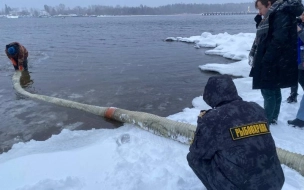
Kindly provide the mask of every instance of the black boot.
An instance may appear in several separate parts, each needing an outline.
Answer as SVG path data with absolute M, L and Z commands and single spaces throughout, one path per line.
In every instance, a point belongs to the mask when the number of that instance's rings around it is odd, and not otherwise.
M 297 101 L 297 95 L 299 94 L 295 93 L 292 93 L 287 99 L 287 103 L 296 103 Z
M 292 120 L 288 120 L 287 123 L 294 126 L 295 127 L 297 127 L 304 128 L 304 121 L 296 118 L 297 119 Z

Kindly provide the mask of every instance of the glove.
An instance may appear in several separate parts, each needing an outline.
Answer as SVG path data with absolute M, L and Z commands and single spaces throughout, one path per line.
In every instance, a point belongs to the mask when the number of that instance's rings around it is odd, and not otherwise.
M 256 29 L 262 20 L 262 16 L 258 14 L 257 14 L 254 19 L 256 23 Z
M 262 20 L 262 16 L 258 14 L 257 14 L 254 19 L 257 24 L 259 24 Z
M 209 110 L 201 110 L 199 116 L 198 117 L 202 118 L 207 112 Z
M 23 71 L 23 66 L 21 64 L 19 67 L 19 71 Z

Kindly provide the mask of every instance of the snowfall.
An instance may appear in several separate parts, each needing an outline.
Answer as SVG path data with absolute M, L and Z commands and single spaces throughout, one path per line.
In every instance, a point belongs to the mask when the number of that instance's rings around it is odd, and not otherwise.
M 87 131 L 72 131 L 65 129 L 59 135 L 54 135 L 46 141 L 32 141 L 15 144 L 9 152 L 0 155 L 0 190 L 156 190 L 201 190 L 205 188 L 201 182 L 189 167 L 186 158 L 190 146 L 155 135 L 129 124 L 125 124 L 117 129 L 94 129 Z M 193 36 L 188 38 L 172 37 L 167 39 L 179 42 L 193 43 L 195 48 L 207 48 L 205 54 L 221 56 L 234 60 L 233 64 L 210 63 L 198 66 L 201 70 L 214 71 L 239 77 L 235 81 L 239 94 L 244 100 L 256 102 L 263 107 L 263 101 L 260 91 L 251 89 L 252 79 L 248 77 L 250 69 L 247 57 L 255 36 L 253 33 L 241 33 L 233 35 L 226 33 L 214 34 L 204 33 L 199 36 Z M 291 89 L 282 89 L 283 100 L 278 124 L 270 128 L 273 137 L 277 146 L 286 150 L 304 155 L 304 130 L 286 125 L 288 120 L 295 118 L 303 92 L 299 87 L 298 103 L 288 105 L 286 101 Z M 210 108 L 203 102 L 202 95 L 193 99 L 191 108 L 186 108 L 182 111 L 166 118 L 195 125 L 200 110 Z M 285 176 L 284 190 L 304 190 L 304 177 L 294 170 L 282 164 Z

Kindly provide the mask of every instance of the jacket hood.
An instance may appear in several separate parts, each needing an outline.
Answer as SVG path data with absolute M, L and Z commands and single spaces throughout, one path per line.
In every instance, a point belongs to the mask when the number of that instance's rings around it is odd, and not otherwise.
M 203 94 L 203 98 L 206 103 L 211 107 L 213 108 L 235 100 L 242 100 L 242 98 L 238 96 L 237 90 L 235 85 L 233 82 L 231 77 L 227 76 L 213 76 L 215 77 L 210 77 L 205 87 L 204 93 Z
M 279 0 L 274 3 L 279 3 L 280 5 L 278 9 L 293 15 L 296 17 L 301 15 L 304 11 L 303 4 L 302 6 L 301 0 Z

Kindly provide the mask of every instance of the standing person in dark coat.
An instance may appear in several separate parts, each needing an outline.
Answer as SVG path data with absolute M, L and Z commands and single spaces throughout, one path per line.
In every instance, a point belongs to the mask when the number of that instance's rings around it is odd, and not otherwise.
M 213 108 L 210 110 L 202 111 L 197 120 L 197 127 L 194 139 L 187 157 L 189 165 L 208 190 L 280 190 L 284 183 L 285 178 L 278 158 L 274 141 L 271 135 L 265 114 L 263 108 L 256 103 L 243 101 L 238 95 L 237 90 L 231 78 L 227 76 L 219 76 L 215 77 L 210 77 L 206 85 L 203 96 L 204 101 Z
M 261 89 L 261 92 L 264 99 L 264 107 L 269 124 L 276 124 L 278 119 L 282 99 L 281 92 L 281 88 L 291 87 L 297 85 L 298 81 L 297 54 L 297 26 L 296 17 L 302 14 L 303 10 L 303 6 L 300 1 L 296 0 L 256 0 L 255 5 L 259 10 L 259 14 L 263 16 L 262 21 L 258 25 L 256 37 L 249 55 L 250 64 L 252 67 L 250 74 L 253 79 L 253 89 Z
M 303 12 L 301 16 L 300 16 L 297 28 L 298 34 L 298 81 L 304 91 L 304 42 L 304 14 Z M 287 99 L 287 102 L 290 103 L 297 102 L 298 89 L 298 85 L 291 87 L 291 91 L 290 95 Z
M 27 71 L 28 69 L 28 62 L 27 60 L 28 56 L 28 52 L 26 48 L 24 46 L 17 42 L 13 42 L 7 45 L 6 46 L 5 52 L 7 56 L 11 61 L 16 71 L 18 70 L 23 71 L 23 70 Z

